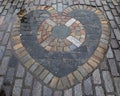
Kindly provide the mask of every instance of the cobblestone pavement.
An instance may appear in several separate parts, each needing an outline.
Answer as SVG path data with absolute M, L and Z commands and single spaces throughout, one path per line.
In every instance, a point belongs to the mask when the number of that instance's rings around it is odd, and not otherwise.
M 120 1 L 118 0 L 0 0 L 0 96 L 120 96 Z M 83 47 L 83 52 L 81 58 L 86 55 L 83 53 L 86 51 L 90 54 L 95 51 L 94 57 L 90 56 L 80 60 L 83 60 L 81 64 L 76 65 L 69 62 L 76 62 L 75 59 L 71 59 L 71 61 L 66 61 L 64 63 L 65 65 L 63 70 L 55 63 L 64 62 L 59 58 L 62 56 L 55 55 L 58 60 L 60 59 L 60 61 L 49 61 L 54 64 L 49 66 L 48 59 L 51 60 L 54 55 L 53 52 L 59 51 L 60 54 L 63 54 L 60 52 L 70 52 L 78 49 L 76 47 Z M 102 33 L 99 32 L 99 22 L 97 22 L 96 27 L 94 22 L 99 21 L 96 17 L 96 15 L 91 16 L 90 12 L 85 10 L 80 12 L 84 14 L 89 13 L 88 17 L 91 18 L 85 21 L 86 15 L 81 16 L 81 18 L 77 19 L 80 15 L 78 11 L 72 13 L 71 11 L 80 9 L 78 8 L 92 10 L 105 22 L 101 22 L 105 27 L 107 23 L 104 17 L 105 16 L 109 22 L 110 30 L 110 42 L 107 54 L 104 56 L 105 52 L 109 38 L 109 34 L 104 32 L 105 28 L 109 31 L 106 26 L 102 32 Z M 36 30 L 34 26 L 38 27 L 41 19 L 37 18 L 37 14 L 42 17 L 44 21 L 41 25 L 38 31 L 32 32 L 26 36 L 25 32 L 32 30 L 30 28 Z M 87 63 L 83 65 L 75 71 L 76 66 L 80 65 L 86 61 L 86 60 L 91 57 L 91 59 Z M 19 21 L 17 16 L 17 12 L 22 22 L 20 27 L 22 31 L 19 31 L 20 22 L 15 23 L 13 22 Z M 69 31 L 72 30 L 76 30 L 80 31 L 79 35 L 76 31 L 77 36 Z M 87 45 L 86 42 L 86 37 L 90 42 L 94 37 L 93 43 Z M 94 33 L 93 37 L 88 38 L 91 31 L 89 31 L 91 28 Z M 85 31 L 83 25 L 86 25 L 86 29 L 90 23 L 91 25 L 89 30 Z M 42 12 L 38 10 L 36 13 L 30 11 L 38 9 L 44 10 Z M 81 45 L 86 44 L 86 47 L 91 48 L 90 51 Z M 69 53 L 63 57 L 70 59 Z M 52 34 L 55 37 L 48 38 L 47 36 Z M 27 14 L 22 18 L 21 17 L 21 13 L 23 13 Z M 44 30 L 48 30 L 48 34 L 44 34 Z M 25 13 L 24 8 L 25 9 L 31 13 Z M 99 42 L 102 48 L 97 47 Z M 39 46 L 35 45 L 36 39 Z M 38 63 L 44 63 L 44 67 Z M 50 14 L 49 13 L 52 13 L 52 17 L 49 18 Z M 101 33 L 103 35 L 101 40 L 100 38 Z M 67 49 L 65 45 L 68 39 L 67 45 Z M 35 57 L 40 55 L 45 57 Z M 64 31 L 64 33 L 60 34 L 58 33 Z M 56 46 L 58 42 L 60 47 Z M 36 50 L 36 53 L 33 53 L 33 50 Z M 73 57 L 76 54 L 71 53 Z M 32 60 L 29 54 L 34 58 Z M 102 58 L 104 57 L 104 60 L 101 63 Z M 43 7 L 35 7 L 41 5 Z M 64 16 L 60 16 L 63 12 Z M 98 28 L 97 32 L 94 28 Z M 51 40 L 55 42 L 47 42 Z M 74 58 L 81 57 L 79 55 Z M 102 10 L 103 15 L 100 15 Z M 42 60 L 47 57 L 47 60 Z M 91 23 L 90 19 L 94 21 Z M 38 24 L 34 22 L 39 21 Z M 27 42 L 31 40 L 32 43 Z M 92 50 L 94 48 L 98 51 Z M 71 63 L 69 64 L 67 66 L 67 62 Z M 54 7 L 57 11 L 53 10 Z M 19 10 L 22 10 L 20 14 Z M 26 22 L 30 20 L 32 22 Z M 43 49 L 43 52 L 39 51 Z M 69 11 L 71 14 L 68 15 Z M 57 34 L 56 30 L 59 31 Z M 95 57 L 96 55 L 99 59 Z M 56 40 L 58 41 L 56 44 Z M 23 64 L 25 61 L 25 65 Z M 59 71 L 55 69 L 61 70 Z M 105 44 L 101 43 L 104 42 Z M 24 46 L 23 48 L 22 43 Z M 48 53 L 51 52 L 51 54 Z

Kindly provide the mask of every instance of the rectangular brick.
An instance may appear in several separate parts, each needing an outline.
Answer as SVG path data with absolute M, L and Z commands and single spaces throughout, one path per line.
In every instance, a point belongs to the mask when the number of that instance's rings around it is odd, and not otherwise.
M 43 96 L 52 96 L 52 90 L 51 89 L 46 87 L 45 85 L 43 91 Z
M 43 96 L 41 95 L 42 93 L 42 85 L 40 84 L 41 83 L 36 80 L 34 80 L 33 88 L 32 92 L 32 96 Z
M 4 33 L 5 32 L 0 32 L 0 42 L 2 40 Z
M 96 92 L 96 96 L 105 96 L 104 91 L 104 89 L 100 86 L 96 86 L 95 89 Z
M 64 91 L 64 96 L 74 96 L 72 94 L 72 92 L 73 94 L 72 89 L 69 89 Z
M 5 50 L 5 46 L 0 46 L 0 60 L 1 60 L 4 54 Z
M 102 73 L 105 86 L 107 92 L 114 92 L 114 89 L 112 79 L 110 74 L 109 71 L 103 71 Z
M 71 36 L 68 36 L 67 39 L 68 40 L 74 44 L 75 46 L 80 47 L 81 46 L 81 42 L 79 41 L 75 38 Z
M 9 84 L 11 84 L 12 86 L 14 78 L 15 70 L 14 68 L 8 68 L 7 74 L 5 79 L 4 83 Z
M 22 84 L 23 83 L 22 79 L 16 79 L 15 82 L 13 89 L 12 96 L 21 96 Z
M 82 90 L 82 86 L 83 85 L 79 84 L 75 86 L 74 89 L 74 95 L 72 96 L 83 96 Z
M 106 13 L 108 17 L 109 20 L 113 20 L 114 18 L 111 12 L 110 11 L 106 11 Z
M 34 0 L 34 4 L 36 5 L 39 5 L 40 0 Z
M 0 77 L 0 90 L 1 90 L 3 83 L 4 78 L 2 77 Z
M 0 68 L 0 75 L 6 75 L 7 70 L 9 61 L 10 59 L 10 57 L 4 57 L 1 63 Z
M 115 76 L 119 76 L 119 75 L 116 63 L 114 59 L 108 59 L 109 64 L 111 71 L 112 75 Z
M 22 92 L 22 96 L 30 96 L 31 90 L 29 89 L 23 89 Z
M 119 96 L 120 94 L 120 78 L 119 77 L 117 78 L 118 77 L 114 78 L 115 88 L 116 86 L 117 96 Z
M 93 91 L 92 84 L 90 76 L 88 79 L 84 80 L 83 85 L 84 83 L 84 89 L 85 95 L 89 95 L 93 96 Z
M 43 5 L 44 5 L 46 0 L 40 0 L 40 4 Z
M 33 77 L 29 72 L 27 72 L 24 83 L 26 85 L 24 86 L 29 86 L 30 87 L 32 85 Z
M 92 77 L 93 75 L 93 80 L 94 84 L 101 84 L 100 72 L 99 69 L 97 69 L 93 72 Z
M 114 50 L 115 56 L 117 61 L 120 61 L 120 50 L 118 49 L 119 50 Z
M 62 91 L 55 91 L 54 94 L 54 96 L 62 96 Z
M 7 44 L 9 39 L 10 33 L 5 33 L 4 38 L 3 36 L 2 44 L 5 45 Z
M 18 68 L 16 73 L 16 77 L 23 78 L 25 73 L 25 68 L 20 64 L 19 63 Z
M 120 40 L 120 33 L 119 29 L 114 29 L 114 33 L 116 37 L 117 40 Z

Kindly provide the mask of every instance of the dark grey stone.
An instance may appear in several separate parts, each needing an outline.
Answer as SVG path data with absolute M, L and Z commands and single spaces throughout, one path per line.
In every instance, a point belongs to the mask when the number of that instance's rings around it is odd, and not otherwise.
M 63 39 L 70 35 L 71 31 L 70 30 L 67 26 L 63 25 L 58 25 L 60 26 L 55 26 L 52 30 L 52 35 L 57 38 Z

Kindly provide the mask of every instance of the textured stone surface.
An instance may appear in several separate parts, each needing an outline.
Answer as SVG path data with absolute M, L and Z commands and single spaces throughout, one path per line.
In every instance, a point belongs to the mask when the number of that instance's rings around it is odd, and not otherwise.
M 16 71 L 11 71 L 11 72 L 16 75 L 13 77 L 13 81 L 15 81 L 19 78 L 23 80 L 23 86 L 24 84 L 24 83 L 26 75 L 24 77 L 23 75 L 22 68 L 18 73 L 18 69 L 20 68 L 21 62 L 19 66 L 18 62 L 16 63 L 17 60 L 11 58 L 13 51 L 10 47 L 6 47 L 11 45 L 10 44 L 8 41 L 8 38 L 10 42 L 10 37 L 7 38 L 3 40 L 3 37 L 4 39 L 6 33 L 10 33 L 11 34 L 13 27 L 12 29 L 13 21 L 13 17 L 15 20 L 16 16 L 15 16 L 20 10 L 25 8 L 27 11 L 32 9 L 34 9 L 37 7 L 31 8 L 34 5 L 38 6 L 41 5 L 47 5 L 51 6 L 54 5 L 57 11 L 62 9 L 63 10 L 68 7 L 68 6 L 73 4 L 77 5 L 78 4 L 82 4 L 75 7 L 78 8 L 88 8 L 88 10 L 92 8 L 90 7 L 94 8 L 93 10 L 95 11 L 95 9 L 96 8 L 101 10 L 107 18 L 110 26 L 111 32 L 111 36 L 112 40 L 110 40 L 111 52 L 114 54 L 110 56 L 110 59 L 106 57 L 105 58 L 104 62 L 102 64 L 101 63 L 99 68 L 96 69 L 100 71 L 100 74 L 101 84 L 94 84 L 94 82 L 96 79 L 94 81 L 93 75 L 94 74 L 89 74 L 89 76 L 87 76 L 92 78 L 92 82 L 91 82 L 93 87 L 92 90 L 93 90 L 93 94 L 92 96 L 119 96 L 120 92 L 119 91 L 120 87 L 119 86 L 119 78 L 120 78 L 118 73 L 120 68 L 119 55 L 117 50 L 119 50 L 120 42 L 120 30 L 119 16 L 120 10 L 119 4 L 120 6 L 120 1 L 118 0 L 13 0 L 0 0 L 0 15 L 1 13 L 0 20 L 0 67 L 2 66 L 6 66 L 8 67 L 3 67 L 6 69 L 4 71 L 2 67 L 0 70 L 0 73 L 3 71 L 0 75 L 0 85 L 0 93 L 1 95 L 1 90 L 6 93 L 6 96 L 17 96 L 25 94 L 25 96 L 29 95 L 29 92 L 26 90 L 30 90 L 31 92 L 30 96 L 43 96 L 43 87 L 46 86 L 42 81 L 36 80 L 36 78 L 33 73 L 32 75 L 33 77 L 34 78 L 32 82 L 33 85 L 29 87 L 27 85 L 27 88 L 24 86 L 17 88 L 19 87 L 13 87 L 17 84 L 14 82 L 13 82 L 11 86 L 4 83 L 6 80 L 7 76 L 12 78 L 12 76 L 8 75 L 9 69 L 13 68 Z M 110 83 L 106 85 L 106 83 L 104 81 L 103 75 L 104 71 L 107 71 L 111 74 L 108 74 L 104 77 L 108 77 L 110 75 L 112 83 L 108 80 L 105 81 Z M 64 89 L 63 91 L 61 90 L 56 92 L 56 87 L 53 91 L 52 95 L 55 96 L 64 96 Z M 6 56 L 9 56 L 11 59 L 8 65 L 6 63 L 2 64 L 3 61 Z M 71 90 L 66 93 L 74 96 L 75 94 L 75 90 L 78 90 L 73 87 L 72 86 Z M 83 92 L 81 92 L 83 96 L 86 96 L 86 92 L 85 94 L 84 89 L 83 83 L 87 78 L 84 78 L 83 82 L 81 83 L 82 90 L 81 91 Z M 115 90 L 112 92 L 108 92 L 108 89 L 104 86 L 108 86 L 110 84 Z M 85 66 L 84 66 L 87 71 L 91 72 L 92 70 L 92 66 L 86 64 Z M 36 66 L 34 66 L 33 68 L 32 66 L 32 72 L 33 70 L 35 71 L 36 70 Z M 42 6 L 41 9 L 48 9 L 48 7 L 44 8 L 46 7 Z M 56 82 L 52 83 L 53 86 L 57 86 Z M 25 67 L 25 75 L 28 71 Z M 87 51 L 85 46 L 82 50 Z M 16 93 L 18 94 L 14 95 L 13 95 L 13 91 Z M 60 5 L 59 4 L 60 7 L 58 9 L 58 1 Z M 30 28 L 25 27 L 27 31 Z M 20 75 L 16 76 L 17 73 L 22 74 Z M 27 41 L 31 41 L 33 40 L 32 38 Z M 34 47 L 34 50 L 38 49 L 36 48 L 38 47 Z M 106 11 L 108 11 L 110 12 L 106 14 Z M 85 16 L 77 16 L 80 17 L 80 18 Z M 36 54 L 40 54 L 37 52 L 36 50 Z M 38 82 L 35 84 L 34 86 L 34 82 Z M 92 7 L 87 6 L 85 5 L 89 5 Z M 32 26 L 36 25 L 35 24 L 31 25 Z M 85 54 L 81 54 L 84 56 L 85 56 Z M 18 82 L 22 85 L 20 81 Z M 39 2 L 40 3 L 35 3 L 35 2 Z M 53 11 L 50 8 L 51 12 Z M 93 31 L 93 29 L 89 31 Z M 73 81 L 74 83 L 77 81 Z M 3 75 L 4 72 L 4 76 L 1 76 Z M 79 93 L 80 91 L 76 92 Z M 74 6 L 73 10 L 75 8 Z M 71 10 L 70 8 L 69 11 Z M 92 22 L 94 21 L 93 19 Z M 89 48 L 92 49 L 94 48 Z M 22 51 L 21 52 L 23 55 Z M 116 69 L 117 66 L 117 71 Z M 116 50 L 116 54 L 115 52 Z M 16 88 L 16 92 L 15 91 Z M 104 95 L 103 94 L 104 91 Z
M 16 77 L 23 77 L 25 73 L 25 70 L 23 66 L 19 64 L 18 67 L 16 75 Z
M 96 86 L 95 88 L 96 92 L 96 96 L 105 96 L 103 88 L 99 86 Z
M 10 58 L 8 57 L 4 57 L 1 63 L 0 68 L 0 75 L 5 75 L 6 74 L 9 61 Z
M 92 84 L 90 76 L 89 78 L 84 81 L 84 91 L 86 95 L 93 95 Z
M 102 73 L 103 77 L 103 78 L 105 85 L 105 89 L 106 87 L 107 92 L 113 92 L 114 91 L 113 84 L 110 74 L 108 71 L 103 71 L 103 75 Z
M 100 71 L 98 69 L 94 71 L 93 74 L 93 78 L 94 84 L 101 84 Z

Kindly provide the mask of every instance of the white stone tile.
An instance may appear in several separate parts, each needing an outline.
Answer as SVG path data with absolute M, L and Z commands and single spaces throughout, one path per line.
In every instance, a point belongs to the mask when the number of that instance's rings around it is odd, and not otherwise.
M 72 25 L 76 20 L 77 19 L 71 18 L 68 22 L 67 21 L 65 25 L 68 27 Z
M 80 47 L 81 46 L 81 42 L 72 36 L 68 36 L 67 39 L 68 40 L 74 44 L 75 46 Z

